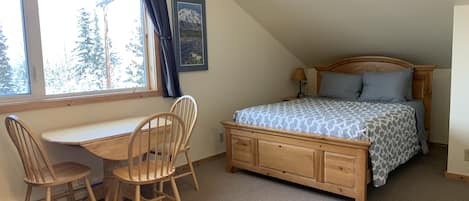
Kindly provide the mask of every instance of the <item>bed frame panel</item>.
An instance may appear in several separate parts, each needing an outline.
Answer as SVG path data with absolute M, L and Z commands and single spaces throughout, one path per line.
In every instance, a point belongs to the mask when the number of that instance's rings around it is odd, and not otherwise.
M 342 195 L 353 198 L 359 201 L 366 201 L 367 184 L 370 180 L 370 174 L 368 170 L 368 150 L 370 145 L 369 141 L 348 140 L 346 139 L 272 129 L 258 127 L 236 123 L 232 121 L 221 122 L 225 126 L 227 161 L 227 171 L 233 172 L 237 168 L 254 172 Z M 426 128 L 429 132 L 431 115 L 431 101 L 433 65 L 415 65 L 399 59 L 384 57 L 367 56 L 350 58 L 341 60 L 331 65 L 323 66 L 316 66 L 319 86 L 321 77 L 321 72 L 328 71 L 346 73 L 361 73 L 366 71 L 383 72 L 390 72 L 405 68 L 414 67 L 413 93 L 414 98 L 423 100 L 425 107 L 426 116 L 425 120 Z

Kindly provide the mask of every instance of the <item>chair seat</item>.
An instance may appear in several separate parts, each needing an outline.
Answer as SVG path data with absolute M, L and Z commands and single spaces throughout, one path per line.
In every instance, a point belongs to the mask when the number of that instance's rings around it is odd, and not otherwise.
M 64 184 L 80 179 L 89 175 L 90 173 L 90 168 L 87 166 L 72 162 L 63 162 L 65 163 L 60 163 L 53 165 L 53 168 L 55 172 L 56 176 L 56 180 L 54 180 L 50 174 L 44 175 L 45 182 L 38 183 L 36 182 L 31 181 L 26 178 L 24 180 L 28 183 L 33 185 L 48 186 L 54 186 Z
M 114 169 L 113 173 L 115 177 L 123 182 L 127 183 L 136 184 L 149 184 L 166 178 L 171 175 L 175 173 L 175 168 L 171 169 L 172 170 L 167 171 L 167 166 L 166 161 L 164 166 L 162 168 L 162 163 L 161 159 L 156 161 L 150 161 L 149 166 L 145 161 L 138 165 L 133 166 L 132 174 L 133 172 L 132 179 L 129 174 L 129 166 L 125 166 Z M 155 173 L 156 170 L 156 175 Z M 140 172 L 139 171 L 140 168 Z M 139 176 L 140 173 L 140 177 Z

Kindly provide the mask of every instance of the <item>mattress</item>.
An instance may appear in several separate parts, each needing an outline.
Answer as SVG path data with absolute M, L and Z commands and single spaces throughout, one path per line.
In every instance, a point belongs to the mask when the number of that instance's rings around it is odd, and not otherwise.
M 309 134 L 337 137 L 354 140 L 367 140 L 371 142 L 369 153 L 371 163 L 373 186 L 378 187 L 384 185 L 389 173 L 397 167 L 407 161 L 419 152 L 421 148 L 419 141 L 420 138 L 417 131 L 416 107 L 411 104 L 368 102 L 351 101 L 314 97 L 316 98 L 306 98 L 251 107 L 240 110 L 235 113 L 234 118 L 235 122 L 254 126 L 298 132 Z

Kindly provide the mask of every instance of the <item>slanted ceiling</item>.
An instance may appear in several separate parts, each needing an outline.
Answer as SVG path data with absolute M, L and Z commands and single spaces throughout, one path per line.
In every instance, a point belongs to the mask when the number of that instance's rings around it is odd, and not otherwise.
M 442 68 L 449 68 L 451 64 L 453 8 L 455 0 L 236 0 L 239 5 L 251 15 L 305 64 L 327 64 L 344 57 L 367 55 L 383 55 L 404 59 L 416 64 L 435 64 Z

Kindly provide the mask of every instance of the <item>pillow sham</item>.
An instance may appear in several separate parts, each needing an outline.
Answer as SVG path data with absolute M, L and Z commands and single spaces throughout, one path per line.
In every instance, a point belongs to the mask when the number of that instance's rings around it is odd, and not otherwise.
M 407 101 L 413 100 L 413 75 L 414 69 L 412 68 L 407 68 L 407 69 L 400 71 L 405 75 L 403 76 L 407 76 L 408 81 L 407 82 L 407 89 L 406 100 L 409 100 Z
M 324 97 L 337 98 L 351 100 L 357 100 L 360 95 L 360 92 L 362 88 L 362 75 L 352 74 L 348 74 L 329 72 L 321 72 L 321 83 L 319 92 L 319 96 Z
M 359 100 L 364 101 L 377 101 L 394 102 L 398 102 L 405 101 L 412 98 L 412 83 L 413 69 L 400 70 L 402 71 L 385 73 L 379 72 L 365 72 L 363 75 L 363 89 L 361 94 Z

